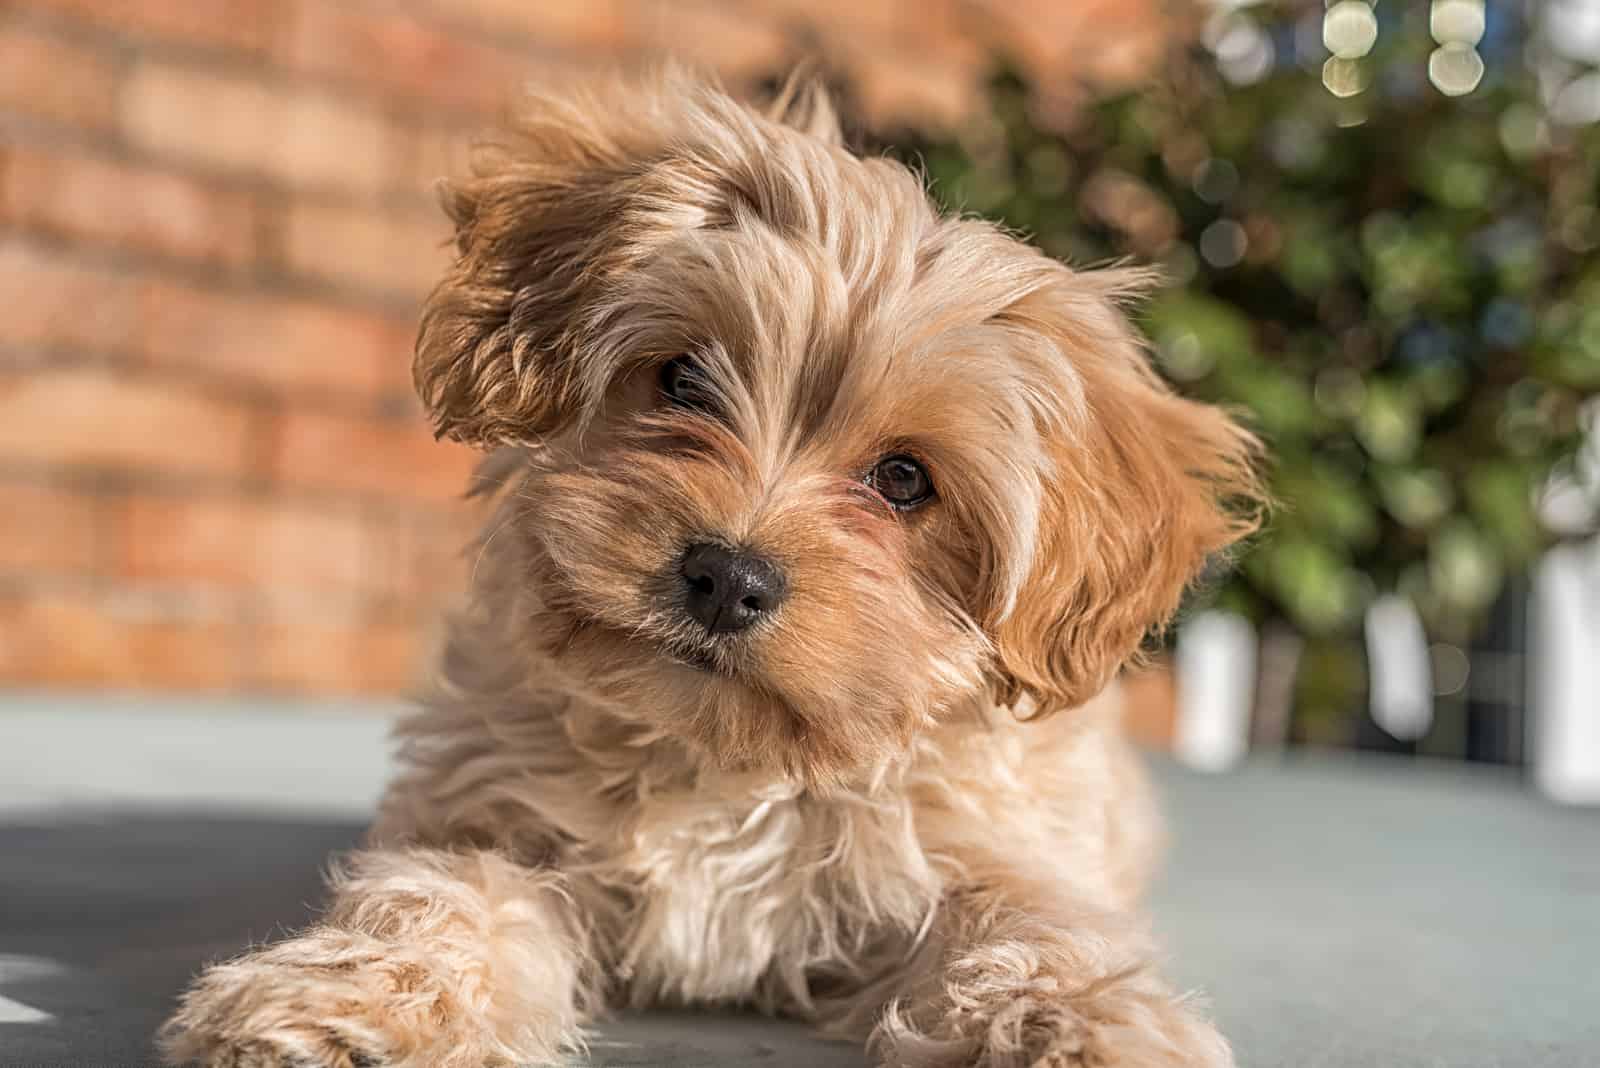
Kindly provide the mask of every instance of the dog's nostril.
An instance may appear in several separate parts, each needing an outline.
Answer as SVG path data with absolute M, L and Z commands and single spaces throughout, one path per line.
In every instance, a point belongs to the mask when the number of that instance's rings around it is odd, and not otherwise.
M 744 630 L 778 607 L 786 592 L 786 581 L 782 572 L 772 562 L 756 553 L 707 543 L 690 546 L 679 569 L 686 585 L 684 606 L 687 613 L 713 634 Z

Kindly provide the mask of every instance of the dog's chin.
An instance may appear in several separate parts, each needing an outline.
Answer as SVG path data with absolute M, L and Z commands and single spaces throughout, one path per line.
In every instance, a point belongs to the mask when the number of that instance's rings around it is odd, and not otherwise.
M 660 657 L 674 664 L 710 675 L 728 678 L 736 678 L 737 670 L 725 653 L 709 643 L 688 642 L 679 640 L 669 640 L 656 644 L 656 652 Z
M 673 633 L 661 635 L 622 626 L 605 619 L 569 610 L 553 636 L 550 653 L 593 682 L 604 686 L 609 681 L 617 683 L 664 675 L 683 685 L 710 685 L 739 682 L 748 676 L 734 643 L 708 636 L 702 637 Z
M 617 716 L 679 739 L 721 773 L 771 775 L 824 793 L 859 780 L 873 768 L 906 752 L 916 727 L 926 716 L 925 696 L 913 685 L 875 687 L 867 692 L 848 683 L 828 686 L 817 671 L 802 671 L 791 687 L 769 673 L 784 662 L 774 649 L 759 649 L 760 634 L 715 635 L 623 625 L 599 615 L 582 614 L 568 610 L 548 615 L 544 638 L 556 666 L 587 696 L 600 702 Z M 890 694 L 901 696 L 900 701 L 872 700 Z
M 695 644 L 675 643 L 670 642 L 659 645 L 658 652 L 662 659 L 695 671 L 703 671 L 708 675 L 731 675 L 731 669 L 719 659 L 712 649 L 705 649 Z

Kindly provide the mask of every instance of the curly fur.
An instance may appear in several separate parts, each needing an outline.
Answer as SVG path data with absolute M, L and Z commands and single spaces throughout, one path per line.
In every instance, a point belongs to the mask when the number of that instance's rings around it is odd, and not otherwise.
M 440 432 L 487 448 L 493 508 L 423 708 L 401 726 L 403 771 L 387 794 L 369 847 L 334 873 L 332 906 L 318 928 L 206 971 L 162 1034 L 171 1056 L 214 1064 L 455 1066 L 544 1062 L 581 1040 L 581 1025 L 610 1005 L 745 1004 L 865 1041 L 883 1065 L 1224 1066 L 1229 1049 L 1194 1005 L 1159 980 L 1135 899 L 1154 852 L 1155 819 L 1137 766 L 1116 735 L 1112 702 L 1097 697 L 1206 561 L 1253 525 L 1253 441 L 1218 411 L 1174 396 L 1150 370 L 1118 306 L 1143 280 L 1127 270 L 1076 273 L 983 222 L 940 215 L 904 166 L 844 151 L 824 97 L 796 89 L 763 114 L 680 72 L 541 94 L 446 198 L 460 253 L 426 308 L 417 345 L 416 385 Z M 792 592 L 771 620 L 713 642 L 685 613 L 677 564 L 687 544 L 706 539 L 753 547 L 782 566 Z M 860 478 L 887 452 L 911 452 L 933 473 L 938 498 L 916 512 L 896 514 Z M 698 410 L 663 405 L 654 385 L 661 362 L 689 353 L 715 402 Z

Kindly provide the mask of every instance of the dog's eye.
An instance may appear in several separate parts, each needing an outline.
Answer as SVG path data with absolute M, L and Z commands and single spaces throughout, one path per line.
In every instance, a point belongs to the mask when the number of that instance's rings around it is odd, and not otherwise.
M 708 412 L 715 409 L 715 396 L 703 370 L 692 357 L 682 356 L 670 360 L 662 365 L 659 374 L 660 391 L 669 402 L 678 406 Z
M 934 491 L 931 479 L 923 466 L 909 456 L 897 454 L 881 459 L 869 473 L 865 481 L 897 510 L 908 510 L 919 506 L 933 497 Z

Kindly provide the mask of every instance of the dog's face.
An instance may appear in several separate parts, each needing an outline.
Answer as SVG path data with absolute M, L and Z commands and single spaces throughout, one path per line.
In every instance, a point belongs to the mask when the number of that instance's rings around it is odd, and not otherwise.
M 1152 376 L 1116 305 L 1132 279 L 1124 272 L 1074 273 L 984 223 L 940 217 L 908 169 L 845 152 L 821 97 L 803 95 L 761 116 L 712 89 L 672 76 L 535 101 L 505 143 L 449 194 L 461 255 L 428 304 L 416 356 L 419 390 L 441 433 L 481 445 L 518 445 L 529 461 L 498 521 L 539 601 L 527 635 L 600 697 L 684 739 L 725 767 L 778 769 L 819 785 L 905 752 L 921 727 L 967 702 L 1001 700 L 1036 714 L 1085 702 L 1168 614 L 1206 557 L 1236 539 L 1250 522 L 1234 505 L 1253 496 L 1248 438 L 1217 411 L 1175 397 Z

